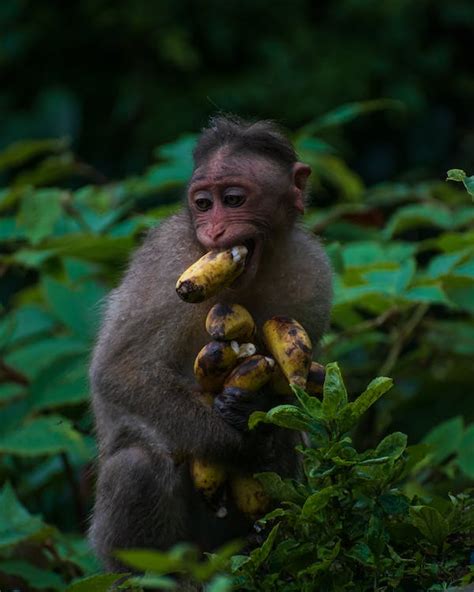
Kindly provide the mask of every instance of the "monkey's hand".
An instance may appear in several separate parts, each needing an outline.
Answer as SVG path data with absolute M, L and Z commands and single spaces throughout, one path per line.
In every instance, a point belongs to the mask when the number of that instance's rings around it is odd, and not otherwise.
M 254 411 L 263 410 L 267 410 L 272 406 L 269 396 L 262 392 L 258 392 L 232 387 L 227 387 L 219 394 L 214 398 L 214 408 L 220 415 L 224 421 L 239 431 L 246 431 L 248 428 L 248 420 L 250 416 Z

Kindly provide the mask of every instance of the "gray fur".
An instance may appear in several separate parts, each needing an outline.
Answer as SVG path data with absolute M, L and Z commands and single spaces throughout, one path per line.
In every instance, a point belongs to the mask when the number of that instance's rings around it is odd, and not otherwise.
M 193 362 L 198 351 L 209 339 L 204 327 L 206 314 L 216 301 L 240 303 L 250 311 L 259 327 L 272 315 L 289 315 L 303 324 L 315 345 L 328 325 L 331 298 L 331 273 L 327 258 L 318 240 L 298 226 L 266 243 L 258 274 L 251 286 L 239 290 L 225 289 L 218 297 L 199 304 L 183 303 L 175 293 L 175 284 L 180 274 L 204 252 L 197 242 L 187 209 L 182 211 L 150 232 L 142 247 L 137 251 L 121 284 L 109 297 L 104 321 L 95 350 L 90 372 L 100 456 L 96 503 L 90 533 L 92 544 L 108 569 L 118 568 L 110 552 L 117 547 L 148 547 L 162 549 L 182 540 L 194 542 L 207 550 L 248 531 L 249 525 L 243 517 L 231 512 L 228 518 L 216 519 L 193 489 L 186 459 L 193 456 L 210 458 L 249 471 L 276 470 L 284 476 L 295 474 L 298 465 L 294 448 L 297 441 L 294 433 L 278 429 L 262 432 L 241 433 L 225 423 L 215 411 L 199 402 L 194 393 Z

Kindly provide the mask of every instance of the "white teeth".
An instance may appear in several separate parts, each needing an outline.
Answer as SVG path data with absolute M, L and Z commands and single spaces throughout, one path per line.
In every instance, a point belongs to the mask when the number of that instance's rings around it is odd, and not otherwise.
M 234 262 L 236 263 L 240 262 L 241 259 L 247 255 L 248 251 L 248 249 L 244 246 L 236 246 L 231 249 L 231 255 Z
M 265 358 L 269 364 L 271 368 L 272 367 L 273 368 L 275 364 L 275 362 L 272 358 L 268 357 L 265 357 Z

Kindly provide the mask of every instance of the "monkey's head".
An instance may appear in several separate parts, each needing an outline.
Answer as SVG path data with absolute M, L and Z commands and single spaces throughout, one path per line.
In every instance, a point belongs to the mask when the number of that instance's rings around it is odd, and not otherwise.
M 272 122 L 262 121 L 249 123 L 236 118 L 216 117 L 202 133 L 194 151 L 194 169 L 188 188 L 188 203 L 198 242 L 207 250 L 218 250 L 242 244 L 248 248 L 245 276 L 249 279 L 256 274 L 265 246 L 278 239 L 293 226 L 298 214 L 304 211 L 305 191 L 307 179 L 311 172 L 310 167 L 298 161 L 293 146 Z

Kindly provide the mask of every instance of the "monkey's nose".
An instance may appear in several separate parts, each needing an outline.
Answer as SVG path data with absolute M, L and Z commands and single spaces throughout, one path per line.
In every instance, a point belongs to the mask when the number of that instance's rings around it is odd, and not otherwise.
M 220 226 L 215 226 L 210 228 L 206 230 L 205 234 L 206 244 L 209 248 L 219 248 L 221 245 L 221 240 L 226 230 L 225 226 L 218 225 Z

